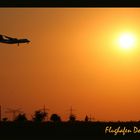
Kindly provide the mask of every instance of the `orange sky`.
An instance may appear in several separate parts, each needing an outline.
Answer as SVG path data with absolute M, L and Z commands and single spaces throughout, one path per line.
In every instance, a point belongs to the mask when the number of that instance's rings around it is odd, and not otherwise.
M 15 45 L 0 44 L 0 103 L 3 108 L 3 118 L 5 115 L 6 108 L 22 108 L 28 115 L 30 117 L 35 109 L 40 109 L 45 104 L 50 109 L 49 113 L 57 113 L 61 115 L 63 119 L 67 119 L 71 105 L 75 110 L 74 112 L 78 119 L 83 119 L 87 113 L 87 115 L 91 114 L 98 120 L 139 120 L 140 116 L 140 101 L 140 88 L 139 84 L 140 78 L 140 55 L 139 40 L 133 49 L 129 50 L 123 50 L 116 42 L 119 35 L 124 32 L 131 32 L 140 39 L 140 8 L 66 8 L 33 8 L 29 9 L 23 8 L 10 8 L 12 9 L 0 8 L 0 33 L 8 36 L 22 38 L 28 38 L 32 42 L 29 44 L 21 44 L 19 48 Z

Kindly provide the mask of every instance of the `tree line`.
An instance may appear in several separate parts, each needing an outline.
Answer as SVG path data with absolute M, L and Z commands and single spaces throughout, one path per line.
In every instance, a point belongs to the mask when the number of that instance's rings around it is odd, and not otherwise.
M 12 121 L 15 122 L 25 122 L 29 121 L 36 122 L 41 122 L 39 123 L 47 121 L 56 122 L 62 122 L 61 116 L 57 114 L 53 113 L 55 114 L 51 114 L 50 118 L 48 118 L 48 112 L 46 111 L 40 110 L 36 110 L 38 111 L 35 111 L 33 115 L 31 120 L 28 120 L 27 115 L 26 117 L 26 113 L 20 113 L 14 117 Z M 73 122 L 78 121 L 75 115 L 71 112 L 68 119 L 69 122 Z M 84 121 L 89 122 L 87 121 L 91 121 L 94 119 L 90 119 L 92 118 L 86 115 L 84 119 Z M 8 118 L 5 117 L 4 119 L 3 117 L 1 121 L 4 122 L 8 122 Z

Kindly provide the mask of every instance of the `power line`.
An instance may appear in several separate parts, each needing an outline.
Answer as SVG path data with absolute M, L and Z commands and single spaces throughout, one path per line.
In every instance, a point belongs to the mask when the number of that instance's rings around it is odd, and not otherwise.
M 22 109 L 18 108 L 20 109 L 15 109 L 7 108 L 7 111 L 4 113 L 10 113 L 14 116 L 13 117 L 12 119 L 15 120 L 17 113 L 22 113 L 22 111 L 19 111 Z

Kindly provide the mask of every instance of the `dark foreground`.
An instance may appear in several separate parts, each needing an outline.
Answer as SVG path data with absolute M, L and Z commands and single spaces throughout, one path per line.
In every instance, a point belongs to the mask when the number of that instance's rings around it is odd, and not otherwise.
M 27 122 L 23 123 L 11 122 L 1 122 L 0 125 L 0 140 L 77 140 L 81 139 L 88 140 L 106 140 L 106 139 L 110 140 L 114 140 L 118 139 L 118 140 L 122 139 L 131 140 L 135 140 L 140 138 L 140 122 L 63 122 L 51 123 L 53 122 L 39 123 Z M 115 132 L 111 131 L 107 130 L 107 133 L 104 132 L 107 128 L 109 129 L 110 126 L 111 128 L 110 130 L 114 130 L 115 131 Z M 115 133 L 118 129 L 118 132 L 115 136 Z

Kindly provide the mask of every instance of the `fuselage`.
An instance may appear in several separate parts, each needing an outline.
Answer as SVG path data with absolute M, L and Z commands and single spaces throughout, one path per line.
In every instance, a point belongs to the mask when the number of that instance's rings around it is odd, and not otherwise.
M 5 40 L 0 40 L 1 43 L 14 44 L 24 43 L 28 43 L 31 42 L 27 39 L 3 39 Z

